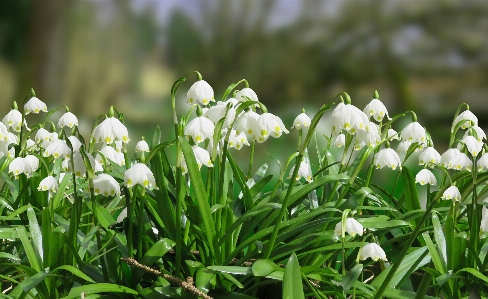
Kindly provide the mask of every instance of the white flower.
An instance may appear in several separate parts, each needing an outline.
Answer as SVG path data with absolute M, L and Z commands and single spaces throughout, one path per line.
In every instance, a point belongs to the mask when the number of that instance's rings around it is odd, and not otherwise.
M 337 147 L 341 147 L 345 145 L 345 135 L 341 133 L 342 134 L 339 134 L 336 138 L 334 142 L 334 145 Z
M 56 180 L 53 176 L 48 176 L 41 181 L 37 190 L 42 191 L 44 191 L 57 192 L 58 186 L 58 184 Z
M 253 101 L 258 101 L 258 98 L 256 94 L 251 88 L 247 87 L 239 91 L 237 91 L 235 95 L 237 100 L 241 101 L 239 102 L 244 102 L 248 100 L 247 98 L 248 98 Z
M 82 145 L 81 141 L 75 136 L 69 136 L 68 138 L 71 144 L 73 151 L 75 152 L 79 151 L 79 150 Z
M 47 107 L 45 103 L 41 101 L 36 97 L 33 97 L 29 99 L 29 100 L 24 106 L 25 115 L 27 115 L 31 112 L 35 113 L 33 114 L 38 114 L 40 111 L 47 112 Z
M 251 110 L 250 110 L 241 114 L 237 119 L 234 125 L 235 130 L 236 128 L 236 133 L 239 134 L 243 132 L 247 135 L 248 139 L 255 139 L 257 132 L 259 116 L 260 115 L 255 112 Z
M 190 88 L 187 93 L 187 103 L 192 104 L 196 101 L 200 102 L 202 105 L 206 105 L 210 103 L 210 101 L 215 101 L 214 96 L 214 92 L 212 88 L 207 82 L 203 80 L 199 80 L 194 83 Z
M 204 141 L 208 138 L 208 139 L 212 139 L 215 127 L 213 122 L 207 118 L 203 116 L 199 116 L 191 120 L 186 126 L 184 130 L 184 134 L 188 136 L 188 135 L 192 137 L 193 141 L 197 144 Z
M 355 134 L 357 129 L 365 131 L 369 122 L 367 115 L 356 107 L 349 104 L 344 104 L 338 110 L 339 104 L 333 112 L 331 118 L 332 133 L 335 135 L 339 134 L 343 129 L 350 134 Z
M 364 245 L 360 250 L 360 258 L 361 260 L 365 260 L 368 258 L 370 258 L 376 261 L 379 259 L 383 259 L 381 260 L 387 261 L 386 255 L 384 251 L 380 246 L 375 243 L 371 243 Z
M 466 145 L 467 149 L 471 154 L 472 156 L 476 157 L 481 151 L 483 147 L 483 143 L 478 141 L 477 140 L 475 137 L 471 136 L 465 136 L 462 140 L 462 142 Z
M 436 179 L 434 175 L 430 170 L 426 169 L 423 169 L 416 175 L 415 180 L 416 178 L 416 183 L 420 183 L 422 185 L 429 184 L 433 186 L 437 185 L 437 183 Z
M 302 159 L 304 160 L 300 163 L 300 166 L 298 170 L 298 174 L 296 180 L 298 180 L 303 177 L 308 182 L 312 182 L 313 180 L 313 176 L 310 164 L 306 159 Z M 295 166 L 293 166 L 290 171 L 289 176 L 288 178 L 291 179 L 295 168 Z
M 488 232 L 488 210 L 484 205 L 482 208 L 482 215 L 480 227 L 480 234 L 484 232 Z
M 6 142 L 8 142 L 9 134 L 8 129 L 5 125 L 4 123 L 0 123 L 0 140 L 2 140 Z
M 406 154 L 409 148 L 412 143 L 413 142 L 407 141 L 403 141 L 398 144 L 397 150 L 399 154 Z
M 150 152 L 149 146 L 147 142 L 145 140 L 141 140 L 136 144 L 135 151 L 136 153 L 143 152 Z
M 8 128 L 12 128 L 14 131 L 19 132 L 21 131 L 22 118 L 22 114 L 17 110 L 16 109 L 12 109 L 7 114 L 2 120 L 2 121 L 5 125 Z M 27 127 L 26 121 L 24 119 L 24 125 Z
M 53 137 L 53 136 L 50 132 L 43 128 L 40 128 L 36 133 L 35 137 L 35 141 L 38 143 L 40 143 L 44 141 L 52 141 Z
M 115 163 L 121 166 L 125 165 L 125 161 L 124 156 L 122 153 L 118 153 L 113 147 L 105 145 L 97 154 L 95 159 L 102 165 L 105 165 L 105 162 L 103 158 L 100 154 L 102 154 L 105 158 L 110 160 Z
M 300 113 L 295 119 L 293 123 L 292 129 L 295 128 L 296 130 L 307 129 L 308 129 L 311 123 L 311 119 L 304 113 Z
M 17 157 L 10 162 L 9 167 L 9 173 L 11 173 L 17 178 L 20 174 L 24 174 L 29 178 L 31 177 L 33 172 L 31 166 L 28 161 L 21 157 Z
M 107 174 L 102 174 L 97 175 L 93 180 L 94 189 L 94 193 L 97 195 L 100 194 L 106 197 L 111 196 L 120 196 L 120 187 L 118 182 L 111 176 Z
M 29 163 L 33 172 L 37 170 L 39 167 L 39 160 L 36 156 L 32 155 L 27 155 L 24 159 Z
M 467 155 L 463 153 L 460 153 L 456 155 L 448 162 L 447 168 L 449 169 L 462 170 L 467 169 L 465 170 L 471 171 L 472 167 L 472 162 Z
M 451 159 L 461 153 L 460 152 L 457 148 L 451 148 L 449 149 L 441 155 L 441 160 L 440 165 L 447 168 Z
M 219 102 L 226 105 L 229 103 L 232 103 L 232 105 L 234 108 L 238 108 L 237 107 L 240 103 L 240 101 L 235 98 L 229 98 L 229 99 L 223 102 Z
M 371 122 L 371 123 L 368 124 L 368 128 L 370 128 L 366 131 L 358 131 L 356 135 L 356 141 L 357 151 L 365 145 L 369 147 L 373 147 L 377 145 L 381 142 L 381 138 L 379 134 L 379 129 L 378 125 Z
M 399 165 L 401 170 L 401 163 L 400 159 L 398 155 L 393 149 L 389 148 L 384 148 L 377 153 L 374 158 L 374 162 L 377 169 L 382 169 L 385 165 L 393 170 L 395 170 Z
M 458 188 L 456 186 L 452 186 L 445 190 L 441 198 L 445 200 L 461 201 L 461 195 Z
M 0 140 L 0 159 L 4 156 L 9 154 L 8 143 L 2 140 Z M 14 147 L 13 149 L 15 150 Z
M 391 141 L 396 139 L 397 140 L 401 140 L 399 136 L 398 132 L 397 132 L 393 129 L 390 128 L 389 130 L 388 128 L 387 139 Z
M 465 132 L 464 137 L 471 135 L 471 136 L 475 136 L 478 142 L 482 142 L 483 139 L 486 139 L 486 135 L 483 130 L 479 127 L 475 125 L 470 128 Z
M 419 158 L 419 165 L 423 165 L 427 164 L 430 167 L 432 167 L 439 164 L 441 160 L 441 157 L 439 153 L 432 147 L 428 147 L 420 153 Z
M 51 133 L 50 132 L 50 137 L 49 135 L 48 140 L 39 140 L 41 141 L 41 145 L 40 146 L 44 149 L 45 149 L 54 142 L 58 140 L 58 134 L 55 132 Z
M 122 141 L 116 141 L 114 142 L 115 146 L 115 150 L 119 153 L 122 153 L 122 148 L 123 146 Z
M 58 158 L 62 157 L 67 159 L 69 158 L 71 154 L 71 150 L 68 146 L 64 140 L 56 140 L 47 147 L 43 153 L 43 157 L 53 156 L 54 158 Z
M 419 144 L 423 144 L 427 141 L 427 136 L 424 128 L 417 122 L 413 122 L 409 124 L 401 131 L 401 139 L 407 141 L 421 143 Z
M 66 127 L 73 128 L 74 126 L 78 126 L 78 120 L 76 116 L 72 113 L 70 112 L 66 112 L 66 113 L 62 115 L 58 122 L 58 126 L 59 128 Z
M 78 177 L 85 177 L 87 171 L 83 156 L 80 152 L 75 152 L 73 155 L 73 159 L 74 171 L 73 170 L 71 166 L 71 162 L 69 159 L 65 159 L 62 164 L 63 169 L 69 172 L 74 172 L 77 178 Z M 92 155 L 88 153 L 86 153 L 90 162 L 92 168 L 94 172 L 103 171 L 103 168 L 102 168 L 100 163 L 94 159 Z
M 144 164 L 140 163 L 135 164 L 124 173 L 124 183 L 126 187 L 130 188 L 138 184 L 146 188 L 153 189 L 158 189 L 155 181 L 154 176 L 150 169 Z
M 350 235 L 354 237 L 357 234 L 361 236 L 363 235 L 363 227 L 358 221 L 353 218 L 346 218 L 345 223 L 345 231 Z M 336 224 L 334 232 L 338 236 L 342 235 L 342 222 L 340 222 Z
M 193 147 L 192 145 L 193 152 L 195 156 L 198 167 L 201 168 L 202 165 L 204 165 L 208 167 L 213 167 L 212 161 L 211 161 L 209 152 L 202 148 L 196 145 L 194 145 Z
M 462 122 L 460 121 L 465 121 L 461 126 L 462 130 L 468 128 L 472 126 L 477 126 L 478 124 L 478 119 L 471 111 L 467 110 L 458 115 L 455 119 L 452 126 L 451 131 L 452 132 L 458 123 Z
M 477 165 L 478 171 L 484 170 L 488 169 L 488 153 L 484 153 L 481 158 L 477 161 Z
M 92 139 L 98 142 L 105 142 L 106 144 L 110 144 L 117 140 L 127 143 L 130 141 L 127 129 L 117 118 L 113 117 L 108 117 L 97 126 L 94 130 L 92 134 Z
M 229 128 L 232 124 L 236 116 L 236 111 L 234 107 L 231 107 L 227 110 L 227 105 L 224 103 L 220 102 L 214 106 L 208 109 L 204 114 L 204 116 L 211 120 L 215 125 L 220 119 L 221 119 L 225 116 L 226 112 L 227 111 L 227 116 L 224 122 L 223 127 L 224 128 Z
M 239 133 L 241 134 L 236 134 L 236 130 L 232 130 L 229 137 L 228 146 L 230 148 L 235 148 L 239 150 L 244 146 L 242 145 L 249 145 L 246 134 L 243 132 Z
M 391 119 L 388 115 L 387 109 L 386 108 L 382 102 L 378 99 L 372 99 L 372 101 L 364 108 L 363 112 L 370 116 L 374 116 L 373 117 L 376 121 L 381 122 L 385 115 L 386 115 L 388 119 Z
M 38 148 L 36 147 L 36 143 L 31 139 L 30 138 L 26 140 L 26 149 L 29 151 L 37 151 Z
M 19 143 L 18 136 L 11 132 L 8 132 L 8 143 L 10 144 L 14 144 L 18 145 Z
M 279 117 L 274 115 L 270 113 L 265 113 L 259 116 L 258 123 L 258 132 L 256 132 L 257 136 L 257 140 L 260 144 L 268 139 L 270 135 L 276 138 L 280 137 L 284 131 L 287 135 L 289 132 L 285 127 L 283 123 Z

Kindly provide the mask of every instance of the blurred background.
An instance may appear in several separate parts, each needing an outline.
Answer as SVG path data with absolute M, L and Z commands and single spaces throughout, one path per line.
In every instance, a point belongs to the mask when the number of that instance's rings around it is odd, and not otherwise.
M 271 112 L 283 118 L 288 128 L 303 106 L 311 116 L 325 103 L 344 90 L 350 94 L 354 104 L 361 109 L 371 100 L 374 90 L 378 90 L 391 115 L 408 110 L 416 110 L 420 121 L 432 134 L 439 152 L 445 150 L 453 114 L 460 103 L 467 102 L 480 120 L 480 125 L 484 130 L 488 113 L 488 37 L 488 1 L 365 0 L 357 1 L 233 0 L 0 0 L 0 116 L 7 114 L 14 99 L 20 104 L 32 86 L 50 110 L 65 104 L 80 118 L 81 126 L 88 131 L 96 117 L 113 105 L 125 115 L 133 140 L 138 140 L 141 135 L 149 136 L 155 125 L 167 126 L 171 124 L 169 99 L 172 82 L 194 70 L 200 71 L 204 79 L 212 85 L 218 99 L 229 84 L 245 78 Z M 192 85 L 188 82 L 182 85 L 179 98 L 184 106 L 186 90 Z M 275 145 L 288 144 L 284 141 L 276 141 Z

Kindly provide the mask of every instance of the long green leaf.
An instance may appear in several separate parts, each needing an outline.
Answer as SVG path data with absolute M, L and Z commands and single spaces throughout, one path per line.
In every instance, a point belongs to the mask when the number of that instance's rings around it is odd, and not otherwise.
M 95 283 L 95 281 L 84 273 L 79 269 L 73 266 L 69 265 L 64 265 L 57 268 L 52 272 L 63 270 L 70 272 L 75 275 L 89 282 L 94 283 Z
M 137 295 L 138 292 L 130 288 L 123 286 L 114 284 L 106 283 L 99 283 L 97 284 L 93 284 L 75 287 L 70 290 L 69 295 L 62 298 L 63 299 L 75 299 L 79 298 L 82 292 L 86 294 L 86 295 L 104 293 L 122 293 L 126 294 Z
M 283 299 L 305 299 L 303 290 L 303 286 L 301 276 L 301 272 L 297 257 L 294 252 L 288 260 L 285 269 L 283 279 Z
M 20 227 L 16 227 L 16 231 L 18 234 L 22 243 L 23 247 L 24 250 L 27 256 L 30 266 L 38 272 L 41 272 L 41 268 L 42 262 L 38 257 L 30 241 L 27 233 L 24 227 L 22 226 L 18 226 Z

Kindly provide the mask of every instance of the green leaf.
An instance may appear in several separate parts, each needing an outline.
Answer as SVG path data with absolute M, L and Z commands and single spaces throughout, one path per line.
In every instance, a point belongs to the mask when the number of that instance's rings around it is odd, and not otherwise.
M 441 260 L 443 267 L 447 272 L 447 258 L 446 241 L 441 224 L 439 218 L 435 212 L 432 215 L 432 221 L 434 228 L 434 238 Z
M 399 290 L 392 288 L 388 288 L 383 292 L 383 297 L 387 298 L 400 299 L 415 299 L 416 297 L 416 293 L 400 290 Z M 427 296 L 423 297 L 426 299 L 437 299 L 437 297 Z
M 30 241 L 27 233 L 24 227 L 20 226 L 15 229 L 19 236 L 23 246 L 23 248 L 26 253 L 30 266 L 38 272 L 41 272 L 41 267 L 42 261 L 40 261 Z
M 264 259 L 259 259 L 261 260 L 257 260 L 252 266 L 251 268 L 254 276 L 265 276 L 277 270 L 280 270 L 280 267 L 270 260 Z
M 344 291 L 346 292 L 354 285 L 362 271 L 364 265 L 360 264 L 356 264 L 352 269 L 348 271 L 346 275 L 342 277 L 341 285 L 342 285 Z
M 417 193 L 416 185 L 415 184 L 415 180 L 413 176 L 406 166 L 405 165 L 402 169 L 402 174 L 404 185 L 404 194 L 406 201 L 406 205 L 407 211 L 411 211 L 421 209 L 420 202 Z M 415 223 L 417 223 L 416 220 Z
M 238 275 L 248 275 L 253 274 L 251 267 L 233 266 L 209 266 L 208 269 L 219 272 L 224 273 L 226 273 Z
M 64 270 L 70 272 L 75 275 L 89 282 L 94 283 L 96 282 L 88 276 L 79 269 L 73 266 L 69 265 L 62 265 L 54 270 L 53 273 L 60 270 Z
M 288 260 L 285 269 L 283 279 L 283 299 L 305 299 L 302 281 L 301 276 L 301 272 L 297 257 L 294 252 Z
M 438 271 L 442 274 L 445 274 L 446 272 L 445 266 L 442 262 L 439 255 L 436 247 L 433 243 L 428 233 L 426 232 L 422 234 L 422 235 L 427 246 L 431 257 L 435 267 L 437 271 Z
M 460 273 L 461 272 L 467 272 L 472 274 L 478 278 L 488 283 L 488 277 L 482 274 L 482 273 L 475 269 L 471 268 L 463 268 L 455 273 L 456 275 Z
M 106 283 L 99 283 L 97 284 L 93 284 L 76 287 L 71 289 L 68 296 L 61 298 L 64 299 L 78 299 L 83 291 L 86 295 L 102 293 L 120 293 L 136 295 L 138 294 L 138 292 L 130 288 L 123 286 L 114 284 Z
M 36 287 L 39 283 L 43 282 L 45 278 L 49 272 L 49 268 L 45 268 L 47 269 L 45 271 L 41 271 L 35 275 L 31 276 L 24 280 L 19 284 L 24 291 L 24 292 L 28 293 L 31 289 Z

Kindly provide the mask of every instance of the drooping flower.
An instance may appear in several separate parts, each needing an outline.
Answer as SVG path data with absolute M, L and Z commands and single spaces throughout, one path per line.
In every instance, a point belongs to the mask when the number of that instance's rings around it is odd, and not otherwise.
M 125 165 L 125 161 L 124 156 L 123 154 L 116 151 L 113 147 L 105 145 L 102 148 L 97 154 L 95 158 L 101 165 L 105 165 L 105 162 L 103 158 L 100 154 L 102 154 L 105 158 L 110 160 L 115 163 L 121 166 Z
M 339 104 L 333 112 L 331 118 L 331 123 L 332 133 L 335 135 L 339 134 L 343 129 L 350 134 L 355 134 L 356 130 L 367 130 L 367 126 L 369 122 L 367 115 L 356 107 L 350 104 L 343 104 L 338 110 Z
M 43 141 L 51 141 L 53 138 L 52 133 L 43 128 L 40 128 L 36 133 L 35 137 L 35 141 L 39 143 Z
M 38 114 L 40 111 L 47 112 L 47 107 L 45 103 L 41 101 L 36 97 L 31 97 L 28 102 L 24 105 L 24 109 L 25 115 L 27 115 L 31 112 L 35 114 Z
M 407 141 L 403 141 L 398 144 L 397 149 L 398 154 L 406 154 L 412 143 L 413 142 Z
M 76 177 L 85 177 L 86 175 L 86 171 L 87 171 L 83 156 L 80 152 L 75 152 L 73 155 L 73 159 L 74 171 L 71 166 L 71 162 L 69 159 L 65 159 L 62 164 L 63 169 L 69 172 L 74 172 Z M 103 169 L 100 163 L 94 159 L 92 155 L 88 153 L 86 153 L 93 171 L 96 172 L 103 171 Z
M 486 139 L 486 135 L 484 131 L 479 127 L 476 125 L 475 125 L 471 127 L 465 132 L 464 137 L 468 136 L 470 135 L 475 137 L 478 142 L 482 142 L 483 139 Z
M 249 139 L 255 139 L 255 137 L 258 132 L 257 133 L 258 126 L 259 114 L 251 110 L 250 110 L 241 114 L 237 119 L 234 125 L 237 134 L 244 132 L 248 138 Z
M 2 140 L 6 142 L 8 142 L 9 135 L 8 128 L 3 124 L 5 123 L 0 123 L 0 140 Z
M 130 188 L 138 184 L 142 186 L 151 190 L 154 189 L 158 189 L 155 181 L 154 176 L 150 169 L 144 164 L 140 163 L 136 163 L 124 173 L 124 183 L 126 187 Z
M 213 122 L 207 118 L 203 116 L 199 116 L 191 120 L 186 126 L 183 133 L 187 136 L 191 136 L 194 142 L 197 144 L 206 140 L 207 139 L 212 139 L 214 132 L 215 127 Z
M 460 152 L 460 153 L 454 156 L 448 163 L 447 167 L 448 169 L 463 170 L 467 169 L 465 170 L 471 171 L 473 163 L 472 162 L 466 154 Z
M 459 201 L 461 200 L 461 195 L 459 190 L 456 186 L 452 186 L 445 190 L 441 198 L 444 200 L 448 200 Z
M 427 137 L 426 132 L 424 128 L 417 122 L 413 122 L 409 124 L 401 131 L 400 138 L 405 141 L 416 142 L 422 144 L 426 143 Z
M 466 121 L 461 125 L 462 130 L 468 128 L 472 126 L 477 126 L 478 124 L 478 119 L 471 111 L 467 110 L 458 115 L 455 119 L 452 126 L 451 131 L 452 132 L 456 126 L 456 125 L 462 121 Z
M 127 143 L 130 141 L 127 128 L 115 117 L 108 117 L 103 121 L 99 124 L 97 126 L 94 130 L 92 134 L 92 139 L 98 142 L 104 142 L 107 144 L 111 144 L 117 140 Z
M 98 175 L 93 179 L 94 191 L 96 195 L 100 194 L 106 197 L 111 196 L 120 196 L 120 187 L 118 182 L 111 176 L 103 173 Z
M 483 143 L 478 141 L 477 140 L 475 137 L 471 136 L 465 136 L 462 140 L 462 141 L 466 146 L 467 150 L 470 152 L 473 157 L 476 157 L 481 151 L 483 147 Z
M 484 153 L 481 158 L 477 161 L 477 167 L 478 171 L 484 170 L 488 169 L 488 153 Z
M 376 121 L 380 122 L 384 119 L 385 114 L 389 120 L 390 118 L 386 108 L 382 102 L 378 99 L 372 99 L 372 101 L 364 108 L 363 112 L 367 114 L 367 115 L 371 117 L 372 116 Z
M 285 128 L 283 123 L 279 117 L 274 115 L 270 113 L 263 113 L 258 120 L 258 129 L 257 136 L 256 140 L 261 143 L 267 140 L 271 136 L 277 138 L 281 136 L 283 132 L 287 134 L 290 132 Z
M 375 243 L 371 243 L 364 245 L 360 250 L 360 258 L 361 260 L 365 260 L 368 258 L 370 258 L 376 261 L 379 259 L 383 259 L 381 260 L 387 261 L 386 255 L 384 251 L 380 246 Z
M 392 141 L 396 139 L 397 140 L 401 140 L 399 135 L 398 132 L 393 129 L 389 128 L 391 129 L 388 129 L 387 138 L 390 141 Z
M 37 189 L 37 190 L 42 191 L 44 191 L 57 192 L 58 186 L 58 184 L 56 180 L 53 176 L 48 176 L 42 180 L 39 185 Z
M 28 161 L 25 159 L 21 157 L 17 157 L 10 162 L 9 167 L 9 173 L 11 173 L 17 178 L 21 173 L 25 174 L 27 178 L 31 177 L 33 173 L 32 168 Z
M 364 229 L 363 227 L 358 221 L 353 218 L 346 218 L 345 223 L 345 231 L 350 235 L 354 237 L 357 234 L 361 236 L 363 235 L 363 231 Z M 334 232 L 338 236 L 342 235 L 342 222 L 340 222 L 336 224 Z
M 365 144 L 369 147 L 373 147 L 377 145 L 381 142 L 381 138 L 379 134 L 379 127 L 377 124 L 370 122 L 368 125 L 369 130 L 365 131 L 361 131 L 361 130 L 356 133 L 356 142 L 355 149 L 357 150 L 361 149 Z
M 437 185 L 437 183 L 436 179 L 434 175 L 430 170 L 426 169 L 423 169 L 416 175 L 415 180 L 416 178 L 416 183 L 420 183 L 422 185 L 429 184 L 433 186 Z
M 24 159 L 30 164 L 33 173 L 35 171 L 39 168 L 39 160 L 36 156 L 32 155 L 27 155 Z
M 334 142 L 334 145 L 337 147 L 341 147 L 345 145 L 345 135 L 341 133 L 342 134 L 339 134 L 336 138 Z
M 311 123 L 311 120 L 309 116 L 304 113 L 300 113 L 295 119 L 293 123 L 292 129 L 294 128 L 297 130 L 308 129 Z
M 198 167 L 201 168 L 202 165 L 204 165 L 208 167 L 213 167 L 212 161 L 211 161 L 209 152 L 202 148 L 196 145 L 194 145 L 193 147 L 192 145 L 193 152 L 195 156 Z
M 47 147 L 43 153 L 43 157 L 53 156 L 54 158 L 58 158 L 62 157 L 67 159 L 70 158 L 71 153 L 71 149 L 68 146 L 64 140 L 56 140 L 48 146 Z
M 135 147 L 135 151 L 136 153 L 143 152 L 150 152 L 149 146 L 147 142 L 143 139 L 138 142 Z
M 249 99 L 253 101 L 258 101 L 258 99 L 257 95 L 251 88 L 247 87 L 241 90 L 237 91 L 235 95 L 237 100 L 241 101 L 239 102 L 244 102 L 248 100 Z
M 384 148 L 377 153 L 374 158 L 374 164 L 378 170 L 386 166 L 394 170 L 395 170 L 399 165 L 401 170 L 401 163 L 400 159 L 398 155 L 393 149 L 389 148 Z
M 67 112 L 61 116 L 58 122 L 58 127 L 61 128 L 66 127 L 73 128 L 74 126 L 78 126 L 78 121 L 77 116 L 70 112 Z
M 441 157 L 439 153 L 432 147 L 428 147 L 421 152 L 419 156 L 419 165 L 423 165 L 427 164 L 429 168 L 439 164 L 441 160 Z
M 9 144 L 13 144 L 18 145 L 19 143 L 19 141 L 17 135 L 11 132 L 8 132 L 8 142 Z
M 441 155 L 441 160 L 440 165 L 447 168 L 451 159 L 461 153 L 460 152 L 457 148 L 451 148 L 449 149 Z
M 482 215 L 480 227 L 480 234 L 484 232 L 488 232 L 488 210 L 483 204 L 482 211 Z
M 249 145 L 246 134 L 243 132 L 242 132 L 239 134 L 236 133 L 236 130 L 232 130 L 229 137 L 228 146 L 230 148 L 234 148 L 238 150 L 240 150 L 243 146 L 244 145 Z
M 71 135 L 73 136 L 69 136 L 68 139 L 70 142 L 74 153 L 75 152 L 79 151 L 79 150 L 82 145 L 81 141 L 75 136 Z
M 203 80 L 199 80 L 194 83 L 190 88 L 187 93 L 187 101 L 189 104 L 193 104 L 196 100 L 197 101 L 203 105 L 206 105 L 210 103 L 210 101 L 215 101 L 214 96 L 214 92 L 212 88 L 207 82 Z
M 236 116 L 236 109 L 233 107 L 227 108 L 226 104 L 222 102 L 218 102 L 217 105 L 214 106 L 208 109 L 204 114 L 204 116 L 211 120 L 215 125 L 220 119 L 222 119 L 225 115 L 227 111 L 227 115 L 225 120 L 223 124 L 223 128 L 229 128 L 232 124 Z
M 9 151 L 8 147 L 8 143 L 6 142 L 2 139 L 0 139 L 0 160 L 3 156 L 8 155 Z
M 2 120 L 2 121 L 7 128 L 12 128 L 14 131 L 19 132 L 21 131 L 22 119 L 22 115 L 18 110 L 14 109 L 13 109 L 5 115 L 5 116 Z M 27 128 L 27 125 L 25 119 L 24 120 L 24 124 Z
M 298 170 L 298 174 L 296 180 L 298 180 L 301 178 L 305 178 L 306 181 L 310 183 L 311 182 L 313 181 L 313 176 L 310 164 L 308 160 L 309 159 L 303 159 Z M 295 166 L 293 166 L 290 171 L 289 176 L 288 178 L 291 179 L 295 168 Z

